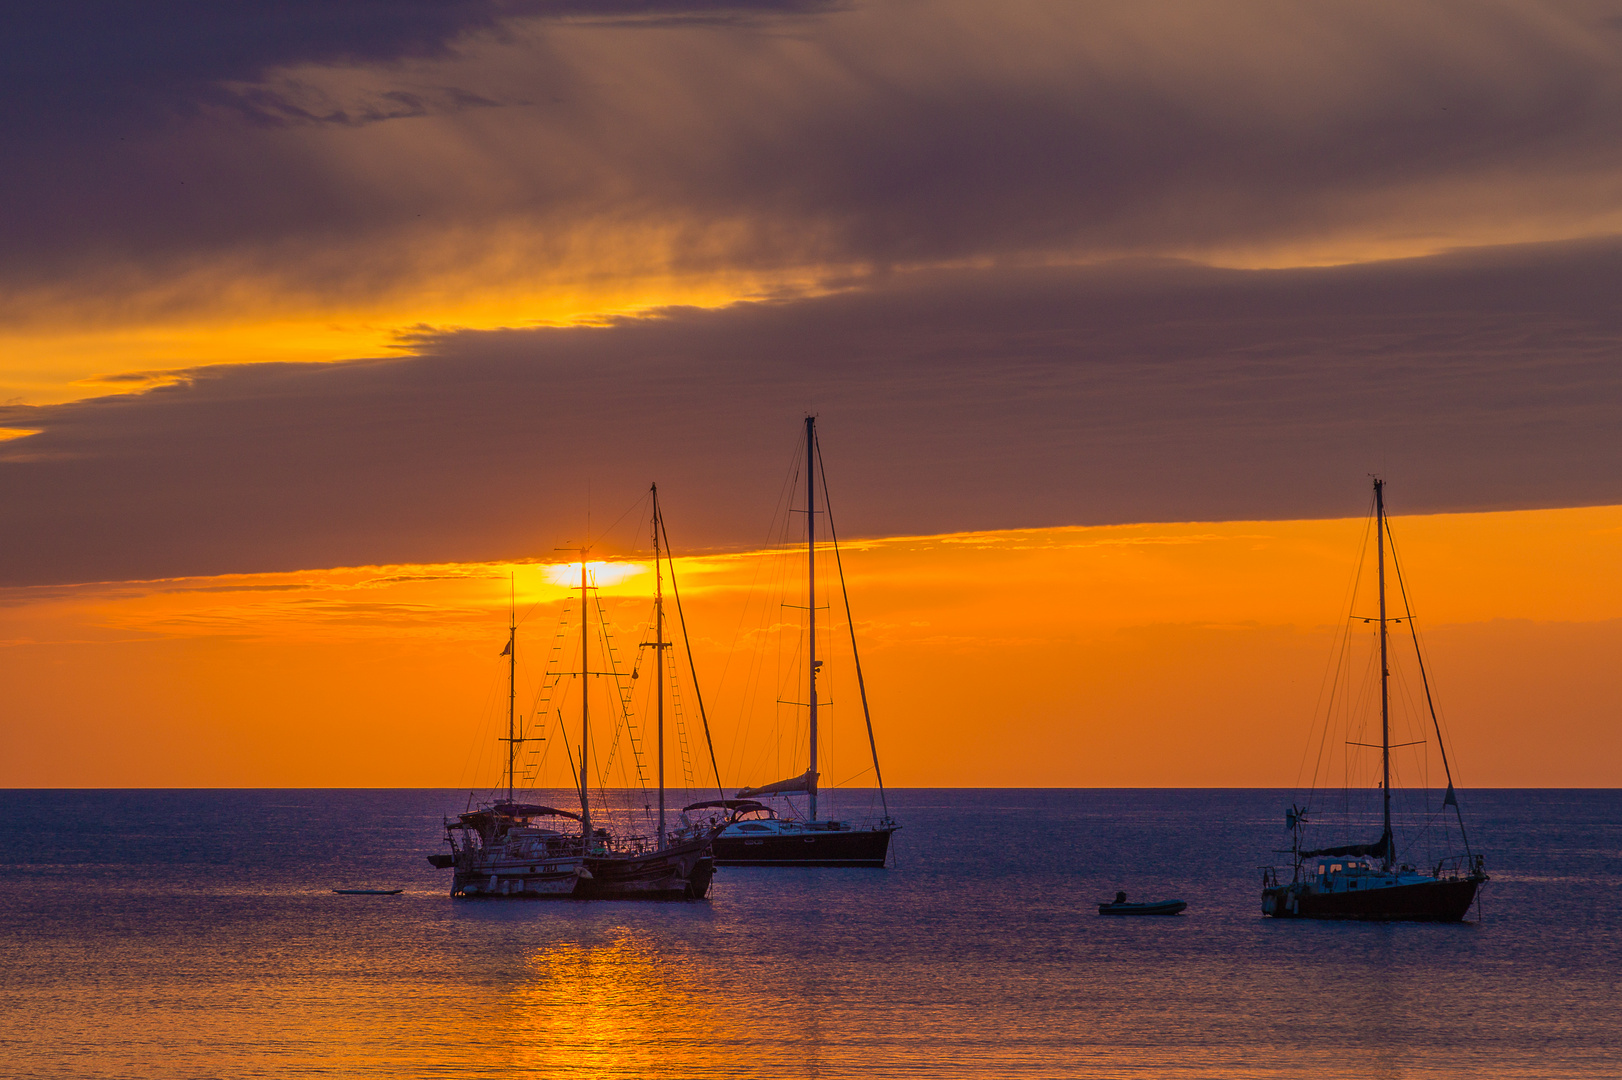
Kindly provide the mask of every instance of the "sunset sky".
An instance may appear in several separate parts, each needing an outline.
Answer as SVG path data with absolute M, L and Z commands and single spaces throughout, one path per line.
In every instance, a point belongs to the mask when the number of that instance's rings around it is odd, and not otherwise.
M 544 0 L 241 4 L 174 2 L 30 7 L 0 43 L 0 786 L 488 785 L 510 582 L 516 582 L 529 693 L 570 593 L 551 569 L 588 535 L 617 570 L 602 596 L 633 652 L 651 589 L 644 530 L 611 523 L 659 482 L 726 785 L 767 782 L 791 760 L 778 709 L 745 689 L 753 583 L 772 560 L 772 518 L 804 414 L 818 413 L 887 782 L 907 786 L 1294 785 L 1364 537 L 1370 473 L 1383 475 L 1462 786 L 1616 786 L 1622 777 L 1622 6 L 1611 2 L 1368 3 Z M 835 666 L 827 784 L 867 784 L 848 669 Z

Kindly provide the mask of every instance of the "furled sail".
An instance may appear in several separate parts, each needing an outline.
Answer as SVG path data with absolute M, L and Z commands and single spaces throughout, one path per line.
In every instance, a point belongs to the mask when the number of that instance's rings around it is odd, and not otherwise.
M 746 787 L 739 790 L 735 797 L 739 799 L 746 799 L 765 795 L 795 793 L 809 793 L 814 794 L 817 790 L 817 773 L 809 769 L 804 774 L 755 788 Z
M 1363 856 L 1377 858 L 1386 858 L 1391 850 L 1392 842 L 1391 833 L 1385 832 L 1379 841 L 1371 844 L 1354 844 L 1300 852 L 1301 858 L 1308 858 L 1325 856 L 1338 857 Z

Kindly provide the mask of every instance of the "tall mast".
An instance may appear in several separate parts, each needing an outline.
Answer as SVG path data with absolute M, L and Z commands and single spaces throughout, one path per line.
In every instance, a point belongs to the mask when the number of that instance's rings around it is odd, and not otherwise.
M 1376 501 L 1379 605 L 1379 628 L 1381 668 L 1383 832 L 1382 838 L 1385 853 L 1383 862 L 1388 869 L 1394 860 L 1391 823 L 1389 700 L 1389 679 L 1387 617 L 1384 556 L 1385 522 L 1383 503 L 1383 479 L 1374 478 L 1374 488 Z
M 656 669 L 657 731 L 658 829 L 657 848 L 662 851 L 666 846 L 666 806 L 664 728 L 664 678 L 663 653 L 665 646 L 663 637 L 662 572 L 660 541 L 660 515 L 656 484 L 652 484 L 653 512 L 652 524 L 656 574 L 655 615 L 655 655 Z
M 1435 708 L 1417 632 L 1400 565 L 1400 561 L 1393 541 L 1393 567 L 1397 575 L 1399 590 L 1404 602 L 1405 617 L 1409 626 L 1427 705 L 1437 739 L 1437 744 L 1448 785 L 1448 791 L 1444 797 L 1443 810 L 1450 804 L 1454 807 L 1467 857 L 1471 855 L 1467 832 L 1456 797 L 1444 740 Z
M 829 534 L 836 560 L 836 567 L 851 640 L 852 658 L 870 746 L 871 755 L 885 822 L 890 821 L 884 785 L 876 745 L 855 630 L 846 583 L 842 568 L 842 562 L 826 476 L 825 464 L 819 456 L 818 469 L 823 481 L 824 514 L 829 518 Z
M 506 650 L 509 660 L 509 717 L 507 778 L 508 782 L 508 804 L 514 803 L 514 770 L 516 746 L 519 741 L 516 736 L 515 721 L 516 623 L 515 585 L 510 582 L 510 603 L 509 642 Z
M 582 645 L 581 668 L 582 733 L 580 767 L 580 792 L 582 811 L 582 824 L 583 856 L 591 853 L 592 829 L 588 790 L 589 723 L 589 685 L 588 656 L 587 559 L 588 549 L 581 548 L 582 605 L 581 610 L 581 641 Z
M 814 822 L 817 817 L 818 715 L 817 676 L 820 663 L 816 658 L 815 581 L 815 482 L 814 464 L 815 442 L 814 416 L 809 415 L 805 417 L 806 433 L 806 461 L 808 580 L 807 605 L 808 609 L 809 703 L 809 760 L 810 786 L 808 803 L 809 819 Z

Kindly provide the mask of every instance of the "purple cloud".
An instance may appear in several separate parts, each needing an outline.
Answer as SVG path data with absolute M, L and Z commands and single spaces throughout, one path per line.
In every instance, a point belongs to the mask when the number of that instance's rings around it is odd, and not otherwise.
M 1105 522 L 1354 515 L 1363 511 L 1365 473 L 1382 470 L 1403 513 L 1622 502 L 1622 378 L 1616 373 L 1622 314 L 1610 291 L 1622 268 L 1622 245 L 1610 242 L 1499 250 L 1327 270 L 1225 271 L 1173 264 L 895 275 L 870 288 L 808 300 L 679 311 L 604 327 L 452 333 L 426 342 L 421 357 L 340 365 L 265 365 L 200 369 L 182 385 L 58 406 L 0 409 L 0 425 L 43 431 L 0 446 L 0 574 L 13 584 L 538 555 L 580 534 L 589 489 L 599 515 L 633 501 L 652 479 L 665 493 L 673 530 L 686 546 L 745 547 L 760 543 L 804 411 L 819 411 L 842 531 L 851 536 Z

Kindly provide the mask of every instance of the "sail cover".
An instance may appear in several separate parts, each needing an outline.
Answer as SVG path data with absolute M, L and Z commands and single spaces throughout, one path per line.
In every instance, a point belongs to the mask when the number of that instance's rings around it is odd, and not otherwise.
M 1378 858 L 1385 858 L 1389 855 L 1392 844 L 1392 835 L 1386 831 L 1378 842 L 1370 844 L 1357 844 L 1332 847 L 1300 852 L 1302 858 L 1309 858 L 1326 856 L 1335 857 L 1364 856 Z
M 765 795 L 795 793 L 815 793 L 817 789 L 817 778 L 818 774 L 809 769 L 800 776 L 782 780 L 756 788 L 745 787 L 739 790 L 735 797 L 739 799 L 746 799 Z

